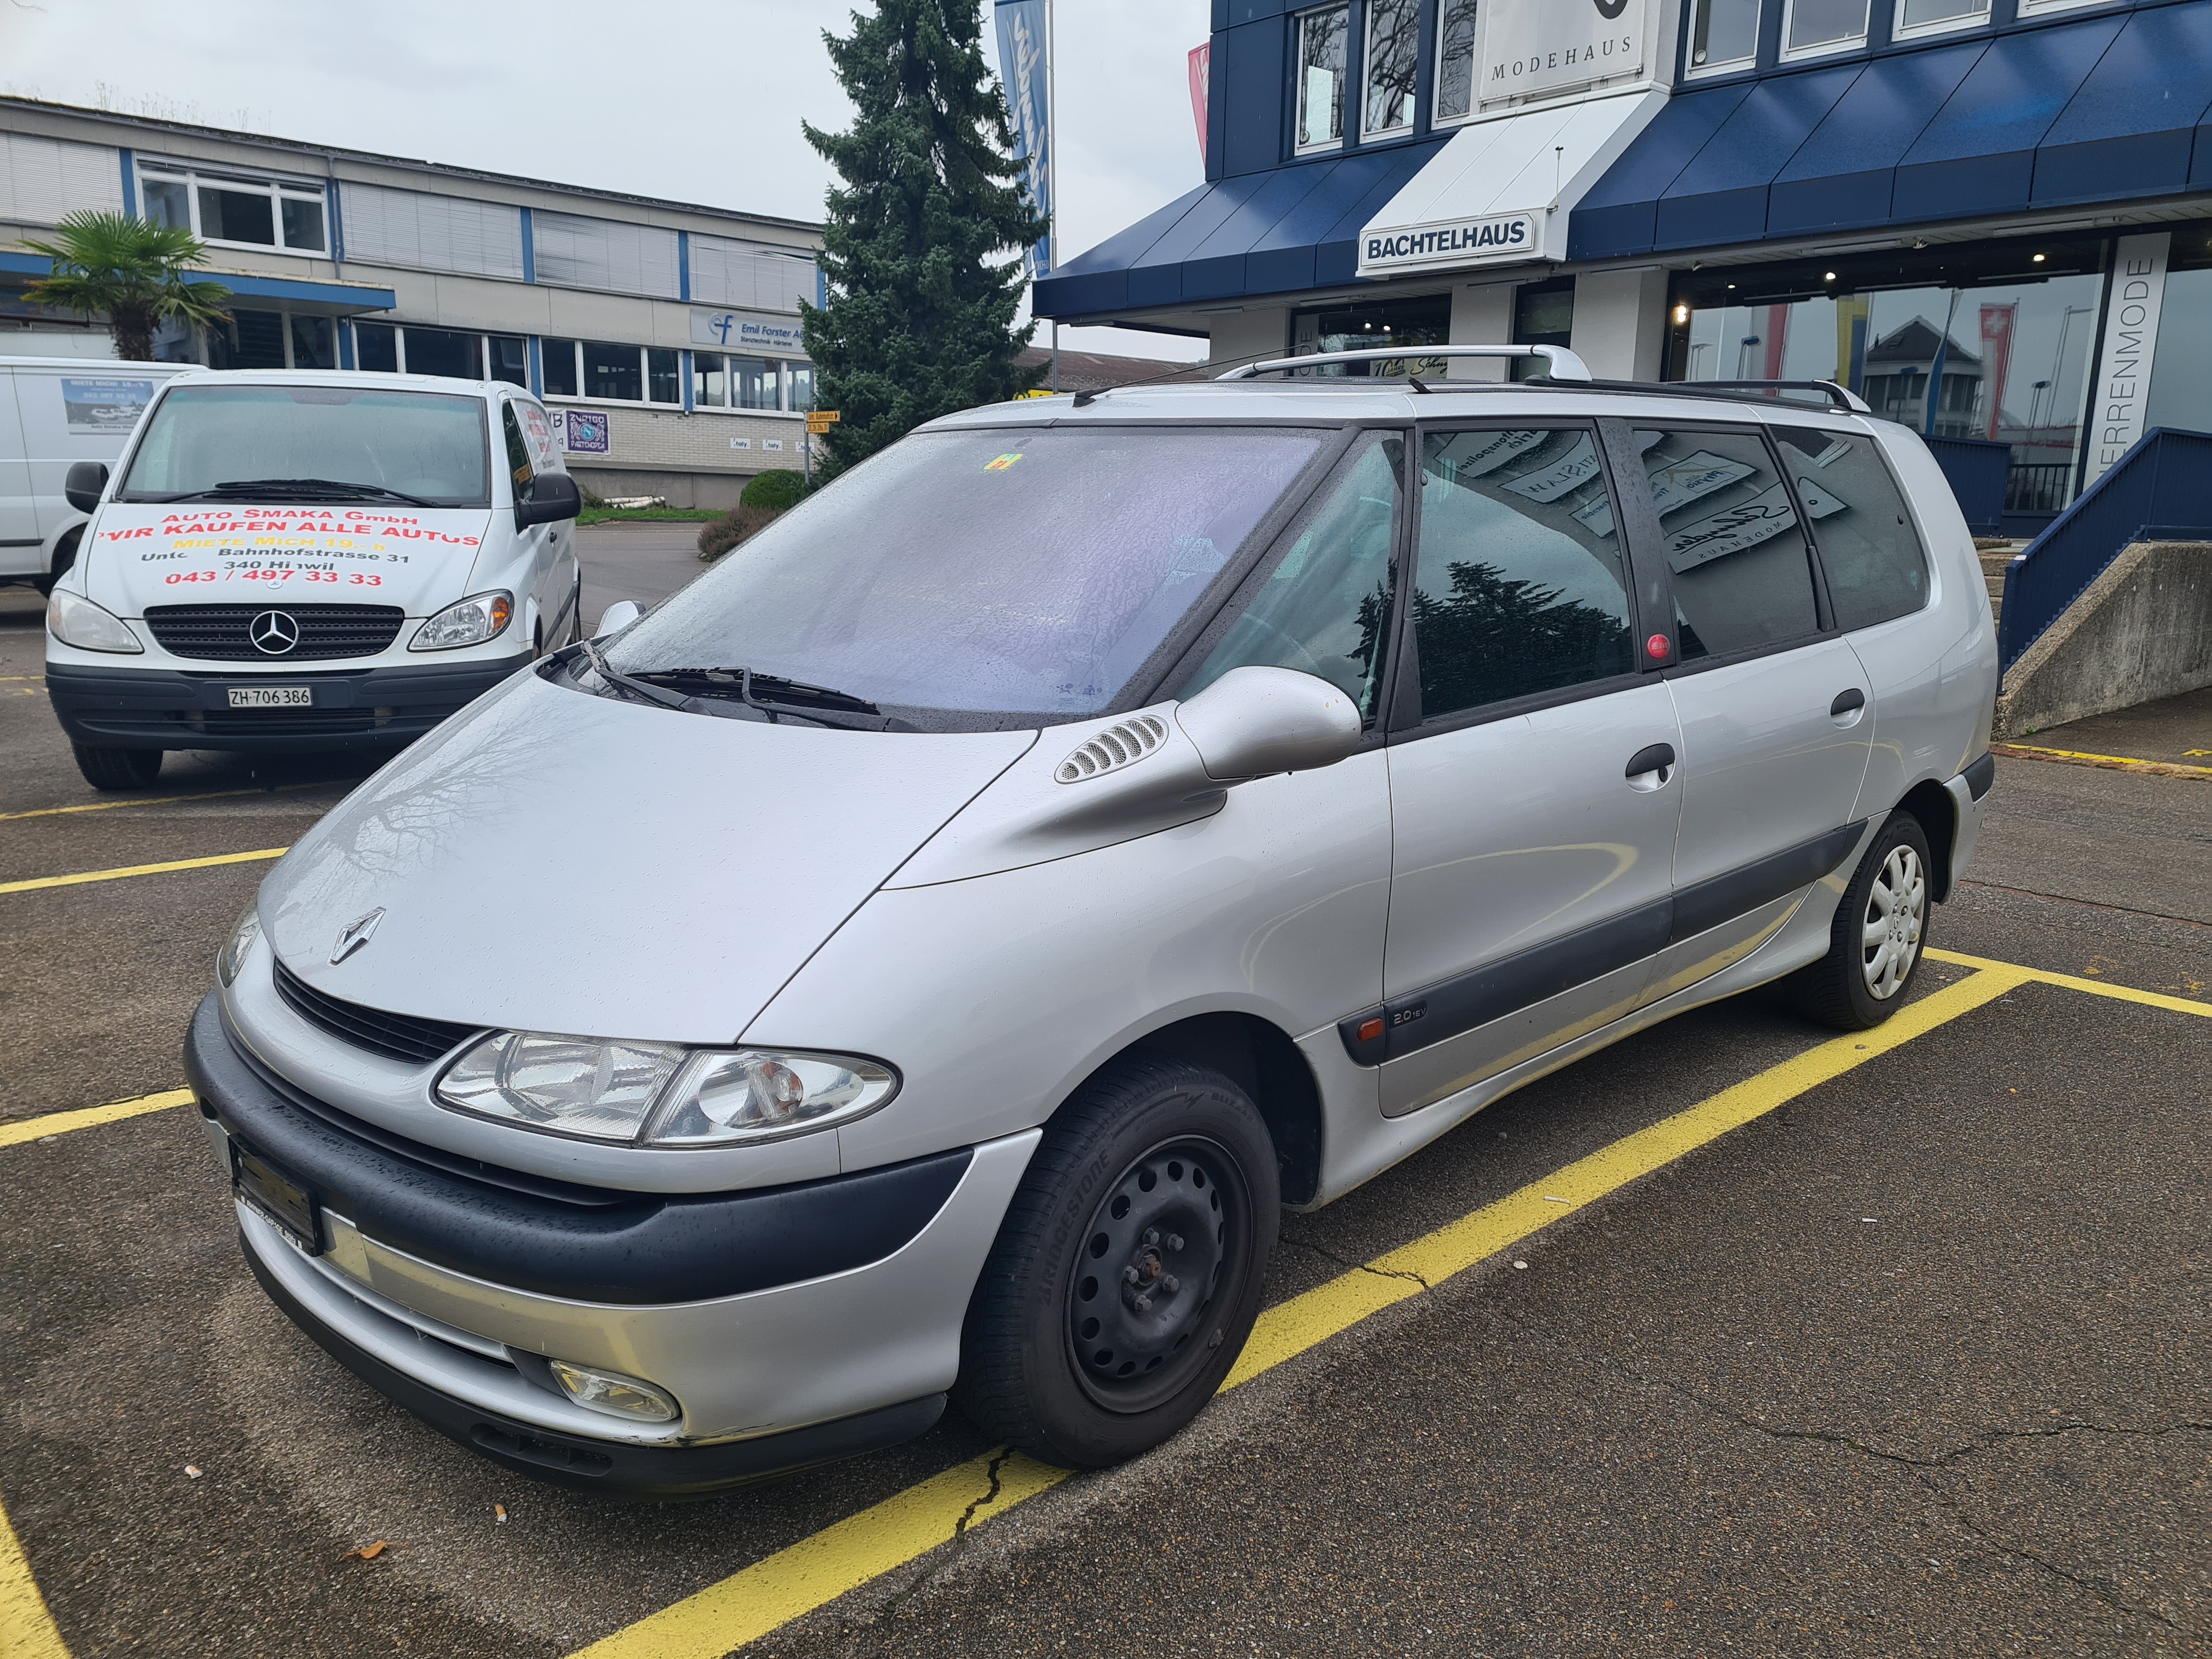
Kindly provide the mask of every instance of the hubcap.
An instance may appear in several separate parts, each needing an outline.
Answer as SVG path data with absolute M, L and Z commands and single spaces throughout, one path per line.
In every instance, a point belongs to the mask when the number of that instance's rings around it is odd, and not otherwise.
M 1913 848 L 1901 846 L 1892 849 L 1870 890 L 1863 925 L 1862 955 L 1863 980 L 1869 992 L 1877 1000 L 1887 1000 L 1899 993 L 1920 951 L 1926 901 L 1926 884 L 1921 861 Z
M 1241 1173 L 1224 1149 L 1210 1140 L 1186 1138 L 1164 1143 L 1135 1159 L 1111 1187 L 1092 1218 L 1068 1285 L 1066 1334 L 1074 1372 L 1092 1400 L 1117 1412 L 1141 1412 L 1176 1394 L 1219 1343 L 1213 1321 L 1218 1291 L 1243 1259 L 1250 1212 Z

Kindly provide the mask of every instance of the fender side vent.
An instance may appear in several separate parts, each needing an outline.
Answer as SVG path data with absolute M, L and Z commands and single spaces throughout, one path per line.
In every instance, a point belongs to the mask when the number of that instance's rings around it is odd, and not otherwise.
M 1158 749 L 1168 736 L 1165 723 L 1157 717 L 1140 714 L 1100 732 L 1070 755 L 1060 764 L 1054 774 L 1056 781 L 1064 784 L 1077 782 L 1132 764 Z

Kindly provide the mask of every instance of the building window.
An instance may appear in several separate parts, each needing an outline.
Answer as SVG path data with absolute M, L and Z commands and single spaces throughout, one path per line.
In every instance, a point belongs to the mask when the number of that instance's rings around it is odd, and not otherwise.
M 784 410 L 804 411 L 812 400 L 811 365 L 696 351 L 693 359 L 693 399 L 695 406 L 772 411 Z
M 1419 0 L 1369 0 L 1365 34 L 1365 92 L 1362 137 L 1381 137 L 1410 131 L 1413 124 L 1419 32 Z
M 1297 21 L 1297 147 L 1301 152 L 1334 146 L 1342 141 L 1348 8 L 1340 5 L 1302 15 Z
M 1893 39 L 1907 39 L 1972 27 L 1987 21 L 1990 15 L 1990 0 L 1896 0 L 1892 33 Z
M 1785 58 L 1832 52 L 1865 45 L 1871 0 L 1788 0 L 1784 18 L 1782 56 Z
M 1761 0 L 1694 0 L 1691 21 L 1689 61 L 1692 74 L 1708 73 L 1750 67 L 1756 59 Z
M 2024 16 L 2081 9 L 2094 5 L 2109 3 L 2111 0 L 2019 0 L 2018 14 Z
M 814 408 L 816 398 L 814 366 L 808 362 L 787 362 L 786 366 L 786 380 L 788 409 L 796 412 L 805 412 Z
M 681 406 L 680 355 L 676 349 L 547 337 L 541 341 L 542 380 L 545 397 L 574 398 Z
M 695 352 L 693 358 L 693 380 L 692 400 L 695 406 L 707 408 L 726 408 L 728 400 L 726 360 L 718 354 Z
M 1996 441 L 2012 450 L 2006 512 L 2049 516 L 2069 504 L 2085 434 L 2107 246 L 2100 238 L 2010 240 L 1731 268 L 1709 266 L 1676 276 L 1667 379 L 1833 380 L 1864 398 L 1876 415 L 1932 436 Z
M 493 379 L 527 388 L 526 343 L 521 337 L 487 336 L 479 333 L 358 322 L 354 326 L 357 368 L 366 371 L 398 372 L 471 380 Z
M 229 320 L 207 331 L 205 362 L 216 369 L 335 369 L 335 322 L 329 317 L 235 307 Z M 199 362 L 198 348 L 186 341 L 165 361 Z
M 1475 64 L 1477 0 L 1440 0 L 1437 28 L 1437 58 L 1435 83 L 1436 121 L 1441 124 L 1471 117 L 1475 106 Z
M 1443 344 L 1449 339 L 1450 297 L 1448 294 L 1401 300 L 1347 303 L 1295 313 L 1292 320 L 1292 355 L 1302 356 Z M 1303 376 L 1348 377 L 1443 374 L 1444 363 L 1409 349 L 1407 357 L 1378 362 L 1325 362 L 1294 373 Z
M 143 163 L 139 173 L 143 216 L 173 228 L 185 228 L 209 243 L 279 249 L 301 253 L 322 253 L 328 251 L 322 185 L 250 176 L 199 173 L 191 169 L 171 171 L 156 163 Z

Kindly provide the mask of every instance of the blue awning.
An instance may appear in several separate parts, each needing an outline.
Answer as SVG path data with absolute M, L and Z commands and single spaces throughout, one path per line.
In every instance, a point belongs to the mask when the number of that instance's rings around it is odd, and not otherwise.
M 1077 258 L 1034 285 L 1034 314 L 1052 319 L 1231 301 L 1255 295 L 1299 291 L 1355 281 L 1358 232 L 1443 145 L 1440 138 L 1239 175 L 1200 187 Z
M 396 291 L 367 285 L 259 276 L 222 271 L 193 272 L 187 279 L 195 283 L 220 283 L 238 299 L 265 301 L 292 309 L 331 315 L 349 315 L 397 308 Z M 51 273 L 51 260 L 41 255 L 0 252 L 0 271 L 43 277 Z
M 2154 7 L 1678 94 L 1573 210 L 1568 253 L 1574 259 L 1607 258 L 2172 193 L 2212 183 L 2212 0 Z

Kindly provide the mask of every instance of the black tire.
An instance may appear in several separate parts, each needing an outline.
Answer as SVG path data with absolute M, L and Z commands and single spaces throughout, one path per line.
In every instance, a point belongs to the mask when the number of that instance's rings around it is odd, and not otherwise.
M 964 1414 L 994 1437 L 1039 1459 L 1069 1467 L 1103 1467 L 1129 1459 L 1164 1442 L 1204 1408 L 1236 1360 L 1255 1321 L 1280 1218 L 1275 1150 L 1258 1109 L 1231 1079 L 1207 1068 L 1163 1058 L 1131 1056 L 1114 1063 L 1083 1087 L 1052 1120 L 1012 1202 L 969 1304 L 955 1400 Z
M 1929 876 L 1932 863 L 1925 835 L 1917 817 L 1902 810 L 1893 812 L 1870 843 L 1836 909 L 1827 955 L 1784 981 L 1798 1010 L 1818 1022 L 1844 1030 L 1867 1030 L 1882 1023 L 1906 1001 L 1923 958 L 1932 902 Z M 1903 897 L 1890 884 L 1903 872 Z
M 164 759 L 164 750 L 100 747 L 72 744 L 75 760 L 83 777 L 96 791 L 118 792 L 151 787 L 157 778 Z

